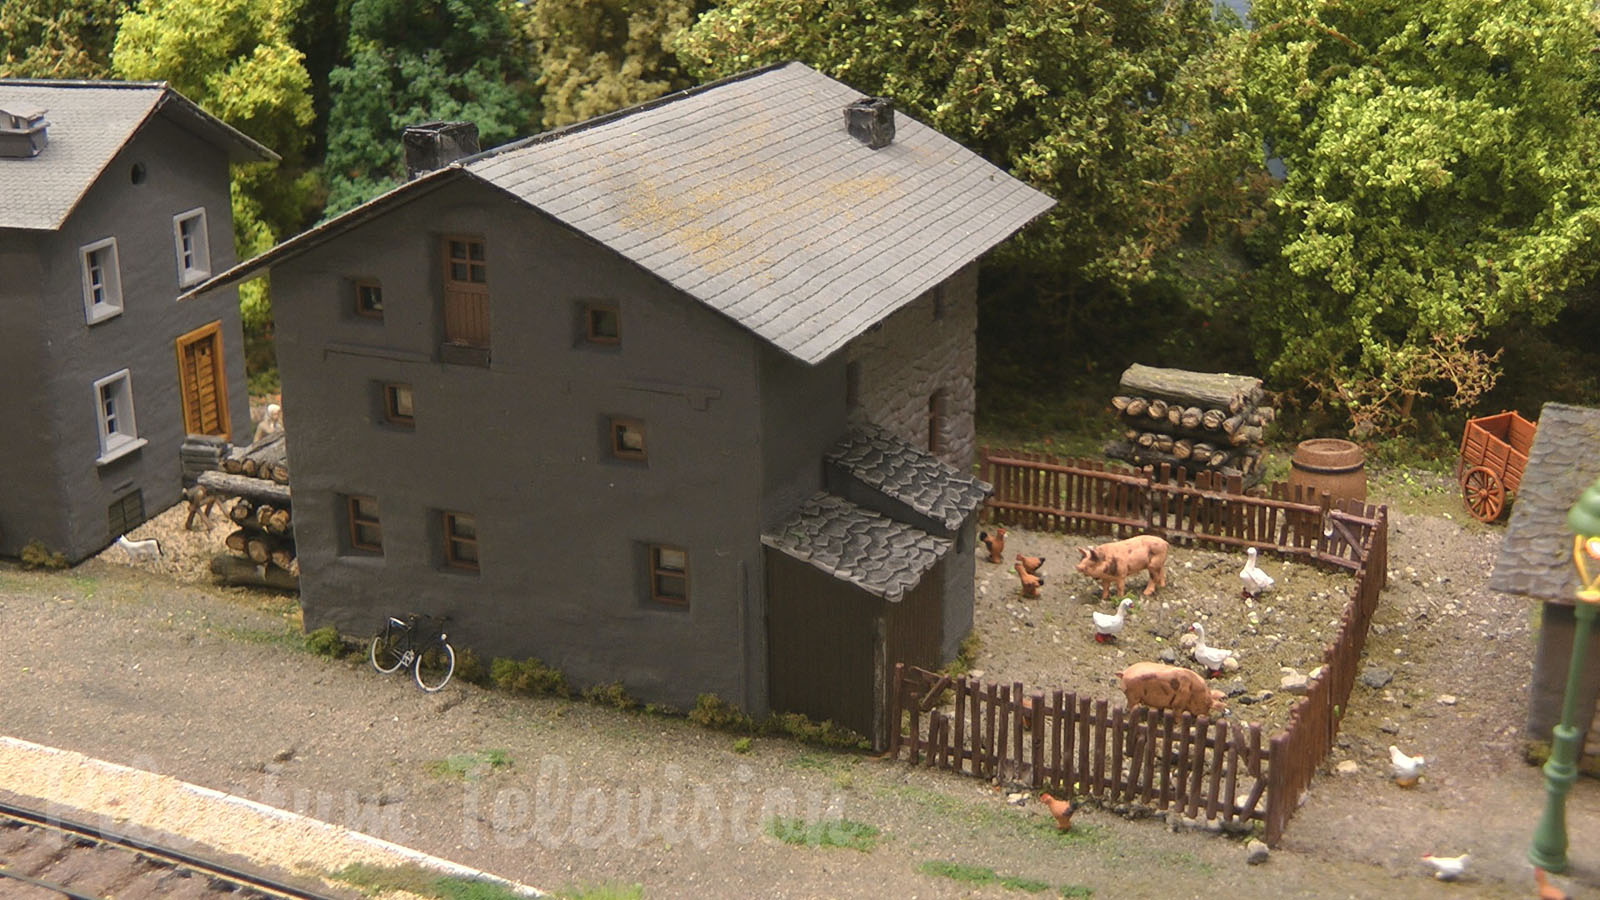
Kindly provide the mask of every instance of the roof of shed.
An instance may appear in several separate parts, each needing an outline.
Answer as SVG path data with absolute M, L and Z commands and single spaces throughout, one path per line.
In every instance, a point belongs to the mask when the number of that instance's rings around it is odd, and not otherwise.
M 826 459 L 859 481 L 955 532 L 993 491 L 992 486 L 940 460 L 922 449 L 873 426 L 859 426 L 827 452 Z
M 462 172 L 498 187 L 621 255 L 802 361 L 814 364 L 942 281 L 1050 208 L 1055 202 L 928 126 L 897 112 L 893 143 L 875 151 L 847 133 L 844 109 L 862 94 L 798 62 L 759 69 L 487 151 L 411 182 L 233 269 L 195 292 L 235 281 L 374 215 L 449 172 Z
M 773 531 L 762 534 L 762 543 L 888 601 L 897 602 L 917 584 L 953 546 L 952 542 L 856 505 L 842 498 L 820 491 L 801 503 L 792 515 Z
M 32 107 L 46 110 L 48 145 L 38 156 L 28 159 L 0 158 L 0 227 L 50 231 L 59 228 L 119 151 L 156 113 L 164 114 L 224 149 L 233 162 L 277 160 L 276 154 L 201 109 L 162 82 L 62 81 L 0 78 L 0 109 Z
M 1572 561 L 1572 534 L 1565 521 L 1570 508 L 1600 474 L 1600 409 L 1548 402 L 1542 409 L 1505 535 L 1488 585 L 1492 590 L 1572 604 L 1579 583 Z

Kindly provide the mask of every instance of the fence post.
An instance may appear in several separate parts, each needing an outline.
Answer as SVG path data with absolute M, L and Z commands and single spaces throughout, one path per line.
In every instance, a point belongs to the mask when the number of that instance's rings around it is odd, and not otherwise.
M 897 759 L 902 741 L 902 732 L 901 719 L 904 663 L 896 662 L 894 666 L 893 679 L 890 700 L 890 729 L 888 755 L 890 759 Z

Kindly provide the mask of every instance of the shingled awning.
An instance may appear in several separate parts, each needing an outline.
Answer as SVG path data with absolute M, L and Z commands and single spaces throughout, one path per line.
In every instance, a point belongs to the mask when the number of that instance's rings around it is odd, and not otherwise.
M 938 459 L 923 449 L 872 426 L 863 426 L 855 429 L 827 453 L 826 460 L 865 485 L 941 524 L 953 533 L 993 492 L 992 486 Z
M 952 547 L 952 542 L 861 507 L 826 492 L 818 492 L 802 502 L 793 514 L 775 529 L 762 535 L 761 543 L 891 602 L 898 602 L 907 592 L 911 591 Z
M 1600 477 L 1600 409 L 1548 402 L 1542 409 L 1507 529 L 1488 585 L 1491 590 L 1569 604 L 1573 602 L 1579 583 L 1572 561 L 1572 534 L 1565 521 L 1569 510 L 1583 492 Z

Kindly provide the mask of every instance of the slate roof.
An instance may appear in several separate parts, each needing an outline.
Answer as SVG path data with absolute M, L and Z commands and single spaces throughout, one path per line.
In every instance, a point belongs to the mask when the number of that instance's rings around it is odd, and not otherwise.
M 1503 541 L 1488 585 L 1491 590 L 1572 604 L 1579 582 L 1572 561 L 1572 534 L 1565 523 L 1568 511 L 1582 493 L 1600 477 L 1600 409 L 1547 402 L 1542 409 Z
M 802 502 L 793 514 L 773 531 L 762 534 L 762 543 L 894 603 L 915 587 L 952 546 L 952 542 L 868 510 L 826 492 L 818 492 Z
M 233 162 L 276 160 L 276 154 L 208 114 L 162 82 L 113 82 L 0 79 L 0 108 L 45 108 L 48 145 L 38 156 L 30 159 L 0 158 L 0 227 L 50 231 L 59 228 L 117 153 L 156 114 L 164 115 L 225 149 Z
M 942 461 L 920 448 L 875 427 L 857 427 L 827 453 L 826 460 L 866 485 L 955 531 L 984 501 L 993 491 L 992 486 Z
M 943 280 L 1049 209 L 1055 202 L 934 130 L 897 111 L 894 142 L 876 151 L 847 134 L 844 108 L 862 94 L 798 62 L 757 70 L 487 151 L 411 182 L 216 278 L 195 293 L 240 279 L 304 246 L 315 244 L 457 171 L 500 188 L 604 245 L 802 361 L 816 363 Z

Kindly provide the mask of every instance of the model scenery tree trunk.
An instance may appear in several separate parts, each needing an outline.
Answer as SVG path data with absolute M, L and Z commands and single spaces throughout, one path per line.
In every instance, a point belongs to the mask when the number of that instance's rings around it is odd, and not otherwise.
M 1263 429 L 1275 420 L 1275 409 L 1264 404 L 1266 394 L 1259 379 L 1248 376 L 1195 372 L 1134 364 L 1123 373 L 1117 395 L 1111 399 L 1124 439 L 1107 446 L 1106 455 L 1143 465 L 1162 463 L 1183 466 L 1188 472 L 1210 469 L 1229 474 L 1259 477 Z

